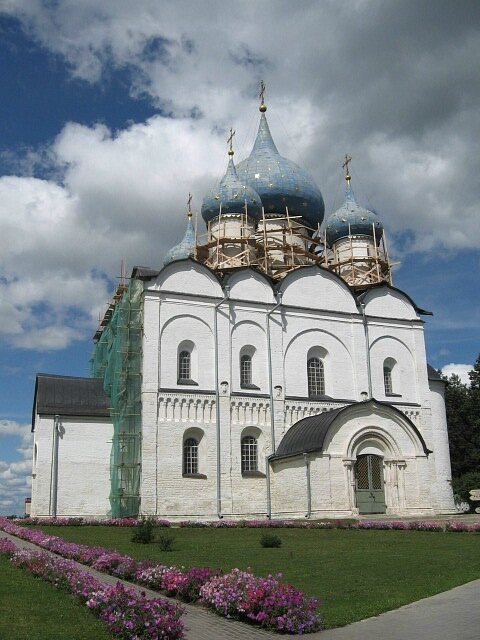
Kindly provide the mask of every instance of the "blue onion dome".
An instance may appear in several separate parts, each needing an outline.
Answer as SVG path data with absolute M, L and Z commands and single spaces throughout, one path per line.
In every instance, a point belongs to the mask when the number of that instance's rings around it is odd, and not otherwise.
M 383 226 L 374 212 L 363 207 L 357 204 L 349 179 L 347 179 L 346 195 L 345 200 L 341 207 L 327 218 L 326 223 L 326 237 L 327 243 L 330 247 L 337 241 L 342 238 L 351 235 L 360 235 L 365 236 L 374 237 L 378 246 L 383 234 Z
M 325 207 L 322 195 L 312 178 L 301 168 L 296 164 L 280 155 L 272 138 L 265 113 L 266 107 L 263 103 L 260 107 L 261 115 L 259 127 L 255 143 L 250 156 L 238 164 L 237 171 L 241 179 L 256 190 L 260 197 L 265 211 L 265 215 L 278 214 L 285 215 L 286 206 L 291 216 L 301 216 L 308 225 L 315 228 L 323 221 Z
M 180 243 L 169 250 L 164 259 L 164 266 L 165 266 L 175 261 L 186 259 L 195 255 L 196 242 L 195 231 L 192 221 L 192 215 L 190 209 L 188 212 L 188 220 L 186 230 L 183 238 Z
M 233 160 L 233 151 L 230 149 L 229 154 L 230 158 L 226 172 L 219 184 L 217 188 L 212 190 L 204 199 L 201 211 L 203 219 L 207 223 L 220 215 L 231 214 L 246 214 L 257 222 L 261 216 L 261 200 L 257 192 L 249 186 L 241 182 L 238 176 Z

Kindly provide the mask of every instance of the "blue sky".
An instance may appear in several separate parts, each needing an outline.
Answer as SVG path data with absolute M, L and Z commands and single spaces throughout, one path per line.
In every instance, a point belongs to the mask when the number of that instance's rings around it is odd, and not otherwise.
M 479 211 L 479 69 L 472 61 L 480 59 L 480 6 L 468 1 L 436 1 L 434 11 L 426 1 L 383 2 L 353 0 L 293 3 L 286 0 L 234 3 L 206 0 L 201 5 L 192 1 L 66 0 L 5 0 L 0 7 L 0 312 L 0 513 L 22 512 L 24 499 L 29 493 L 31 403 L 36 372 L 87 375 L 92 336 L 99 315 L 106 306 L 123 258 L 128 270 L 137 264 L 159 267 L 166 251 L 183 235 L 185 204 L 189 191 L 198 212 L 204 194 L 225 171 L 227 129 L 236 128 L 235 159 L 241 160 L 251 150 L 258 116 L 256 93 L 260 78 L 266 81 L 269 124 L 280 152 L 309 170 L 319 185 L 329 213 L 341 204 L 343 187 L 341 165 L 345 152 L 352 155 L 353 188 L 360 203 L 375 208 L 384 223 L 396 268 L 393 282 L 435 316 L 426 318 L 427 353 L 432 366 L 465 374 L 478 356 L 480 236 Z

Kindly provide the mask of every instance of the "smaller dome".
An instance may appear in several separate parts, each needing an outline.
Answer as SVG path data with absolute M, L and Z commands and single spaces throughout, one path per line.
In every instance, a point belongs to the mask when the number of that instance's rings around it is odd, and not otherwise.
M 193 257 L 195 254 L 196 243 L 195 232 L 192 222 L 191 215 L 189 215 L 186 230 L 183 238 L 180 243 L 169 250 L 164 259 L 164 266 L 172 262 Z
M 238 173 L 244 181 L 256 190 L 259 195 L 266 214 L 284 214 L 287 207 L 291 216 L 301 216 L 305 222 L 313 228 L 322 223 L 324 216 L 324 203 L 322 195 L 314 181 L 307 172 L 292 161 L 287 159 L 280 155 L 274 142 L 270 131 L 265 113 L 266 108 L 263 103 L 260 108 L 261 114 L 256 140 L 250 156 L 238 163 Z
M 220 182 L 217 189 L 213 189 L 204 199 L 201 210 L 202 216 L 206 223 L 219 216 L 220 210 L 222 214 L 242 214 L 247 213 L 249 217 L 257 221 L 261 216 L 262 207 L 261 200 L 257 192 L 252 188 L 240 181 L 232 157 L 230 157 L 226 173 Z
M 348 181 L 347 184 L 346 197 L 342 206 L 335 212 L 328 217 L 326 221 L 326 234 L 327 244 L 331 246 L 340 239 L 352 235 L 360 235 L 374 237 L 378 246 L 383 234 L 383 226 L 374 212 L 363 207 L 357 204 L 355 197 Z

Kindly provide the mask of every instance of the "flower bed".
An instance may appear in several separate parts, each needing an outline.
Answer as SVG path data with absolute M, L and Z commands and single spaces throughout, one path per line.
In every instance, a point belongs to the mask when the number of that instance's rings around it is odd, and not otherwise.
M 57 558 L 47 553 L 24 550 L 18 550 L 15 544 L 3 538 L 0 542 L 0 552 L 10 557 L 13 564 L 28 573 L 52 583 L 55 587 L 72 594 L 89 608 L 98 617 L 105 623 L 109 631 L 121 640 L 176 640 L 184 637 L 184 626 L 181 617 L 183 610 L 180 606 L 159 598 L 147 599 L 144 595 L 140 595 L 132 588 L 127 587 L 120 583 L 113 585 L 104 585 L 90 574 L 80 569 L 73 561 Z
M 446 522 L 414 520 L 359 520 L 345 519 L 323 520 L 273 519 L 238 520 L 227 520 L 205 521 L 189 520 L 173 523 L 165 519 L 153 519 L 154 525 L 158 527 L 165 527 L 178 526 L 182 528 L 288 528 L 315 529 L 363 529 L 396 530 L 445 531 L 468 532 L 480 532 L 480 523 L 472 523 L 468 524 L 460 521 L 450 521 Z M 131 527 L 138 525 L 141 519 L 131 518 L 104 519 L 104 520 L 80 518 L 37 518 L 17 519 L 13 522 L 30 525 L 79 526 L 85 525 L 92 526 L 104 525 L 108 526 Z
M 321 616 L 317 613 L 318 601 L 308 597 L 292 586 L 280 582 L 278 577 L 269 576 L 265 578 L 255 576 L 251 573 L 236 569 L 225 575 L 208 567 L 184 569 L 135 560 L 108 549 L 68 542 L 39 530 L 20 526 L 0 517 L 0 529 L 71 560 L 75 560 L 120 578 L 129 580 L 155 590 L 159 590 L 188 602 L 201 601 L 221 615 L 237 618 L 276 631 L 299 634 L 319 630 Z
M 24 524 L 62 526 L 98 526 L 103 525 L 121 527 L 133 527 L 140 523 L 142 519 L 129 517 L 123 518 L 110 518 L 104 519 L 76 517 L 30 517 L 28 518 L 14 519 L 15 522 L 20 522 Z M 155 526 L 162 527 L 171 527 L 171 522 L 165 519 L 157 518 L 154 520 Z
M 235 616 L 245 621 L 256 622 L 269 629 L 294 634 L 301 634 L 320 628 L 318 617 L 315 611 L 318 604 L 314 599 L 308 598 L 302 593 L 290 585 L 279 582 L 278 577 L 257 578 L 250 573 L 235 568 L 228 574 L 213 578 L 200 589 L 201 600 L 215 611 L 227 617 Z

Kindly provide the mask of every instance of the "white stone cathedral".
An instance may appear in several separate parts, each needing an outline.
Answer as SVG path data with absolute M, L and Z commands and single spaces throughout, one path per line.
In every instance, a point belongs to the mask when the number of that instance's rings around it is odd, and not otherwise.
M 31 515 L 103 517 L 141 514 L 172 519 L 350 517 L 359 514 L 424 515 L 454 512 L 444 397 L 444 383 L 426 361 L 423 310 L 406 294 L 393 286 L 382 226 L 376 214 L 356 203 L 351 184 L 348 156 L 345 160 L 346 197 L 343 206 L 324 221 L 324 198 L 306 171 L 280 155 L 270 133 L 262 100 L 258 133 L 251 155 L 234 167 L 231 131 L 227 172 L 202 205 L 207 237 L 201 239 L 193 227 L 189 205 L 187 229 L 183 241 L 168 253 L 160 270 L 134 267 L 128 286 L 120 285 L 96 334 L 91 379 L 41 374 L 37 376 L 33 412 L 34 453 Z

